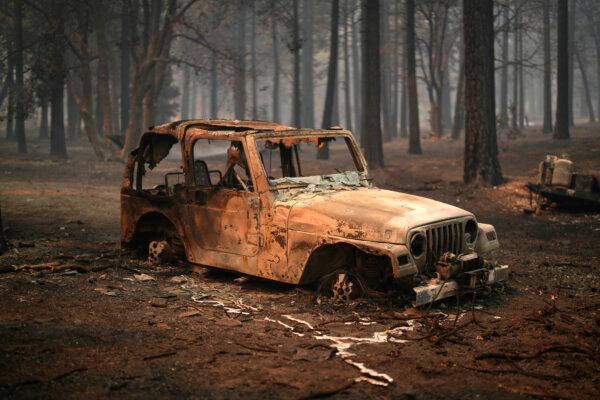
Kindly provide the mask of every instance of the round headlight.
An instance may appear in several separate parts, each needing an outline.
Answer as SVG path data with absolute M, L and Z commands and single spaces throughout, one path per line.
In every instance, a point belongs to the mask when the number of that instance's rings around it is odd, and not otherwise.
M 465 226 L 465 237 L 466 241 L 470 244 L 474 243 L 477 237 L 478 231 L 478 227 L 477 223 L 473 220 L 468 220 Z
M 412 237 L 411 239 L 410 246 L 411 253 L 413 257 L 418 258 L 424 253 L 425 249 L 425 240 L 424 236 L 420 233 L 415 233 Z

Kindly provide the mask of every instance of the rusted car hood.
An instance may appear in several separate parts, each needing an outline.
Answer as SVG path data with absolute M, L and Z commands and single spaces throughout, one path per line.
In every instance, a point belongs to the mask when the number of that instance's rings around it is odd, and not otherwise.
M 280 203 L 290 209 L 288 220 L 288 229 L 352 239 L 404 244 L 408 230 L 414 227 L 453 218 L 472 216 L 469 212 L 453 206 L 426 198 L 377 188 L 355 188 L 346 190 L 336 190 L 313 193 L 300 192 Z

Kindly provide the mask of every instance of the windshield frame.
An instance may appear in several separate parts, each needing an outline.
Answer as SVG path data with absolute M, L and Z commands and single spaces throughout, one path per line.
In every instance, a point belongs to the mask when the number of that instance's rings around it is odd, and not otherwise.
M 267 132 L 250 135 L 251 141 L 257 155 L 261 154 L 257 141 L 273 139 L 307 139 L 315 137 L 330 137 L 343 139 L 346 144 L 354 162 L 356 168 L 355 172 L 364 179 L 368 179 L 368 169 L 366 161 L 353 136 L 349 131 L 343 130 L 292 130 L 288 131 Z M 309 186 L 310 182 L 288 182 L 274 183 L 269 178 L 263 162 L 259 155 L 257 160 L 269 188 L 273 190 L 288 188 Z M 338 175 L 339 174 L 327 174 L 323 175 L 314 175 L 306 176 L 303 178 Z M 288 179 L 296 179 L 300 180 L 304 177 L 296 177 Z M 345 173 L 349 171 L 343 171 L 340 175 Z

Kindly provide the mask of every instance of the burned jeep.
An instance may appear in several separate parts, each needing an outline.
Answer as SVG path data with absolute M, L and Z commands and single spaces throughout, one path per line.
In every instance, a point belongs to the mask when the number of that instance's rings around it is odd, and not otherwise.
M 121 245 L 146 249 L 151 258 L 159 258 L 165 249 L 181 254 L 188 262 L 282 282 L 304 285 L 323 284 L 335 298 L 348 300 L 372 290 L 383 291 L 399 280 L 411 282 L 416 294 L 416 306 L 454 295 L 459 291 L 506 280 L 509 268 L 485 262 L 481 256 L 500 247 L 492 225 L 479 224 L 470 212 L 426 198 L 376 188 L 370 181 L 365 160 L 351 133 L 341 129 L 319 130 L 296 129 L 272 123 L 256 121 L 190 120 L 155 126 L 142 135 L 139 147 L 132 152 L 127 163 L 121 189 Z M 315 156 L 322 151 L 328 151 L 329 158 Z

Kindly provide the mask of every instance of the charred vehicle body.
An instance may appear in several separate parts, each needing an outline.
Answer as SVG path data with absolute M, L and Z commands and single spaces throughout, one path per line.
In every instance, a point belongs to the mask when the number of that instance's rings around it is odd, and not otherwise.
M 484 261 L 482 255 L 497 249 L 499 245 L 495 230 L 491 225 L 479 224 L 472 214 L 456 207 L 425 198 L 377 188 L 370 181 L 365 160 L 351 133 L 342 129 L 316 130 L 297 129 L 268 122 L 215 120 L 190 120 L 155 126 L 142 135 L 139 147 L 131 153 L 124 174 L 121 191 L 121 245 L 147 249 L 151 258 L 160 257 L 164 249 L 180 253 L 191 263 L 209 266 L 282 282 L 304 285 L 322 283 L 335 298 L 350 299 L 368 290 L 386 290 L 394 281 L 403 280 L 415 285 L 416 306 L 453 295 L 461 290 L 499 282 L 507 278 L 509 268 Z M 315 153 L 326 150 L 331 154 L 328 160 L 318 160 Z

